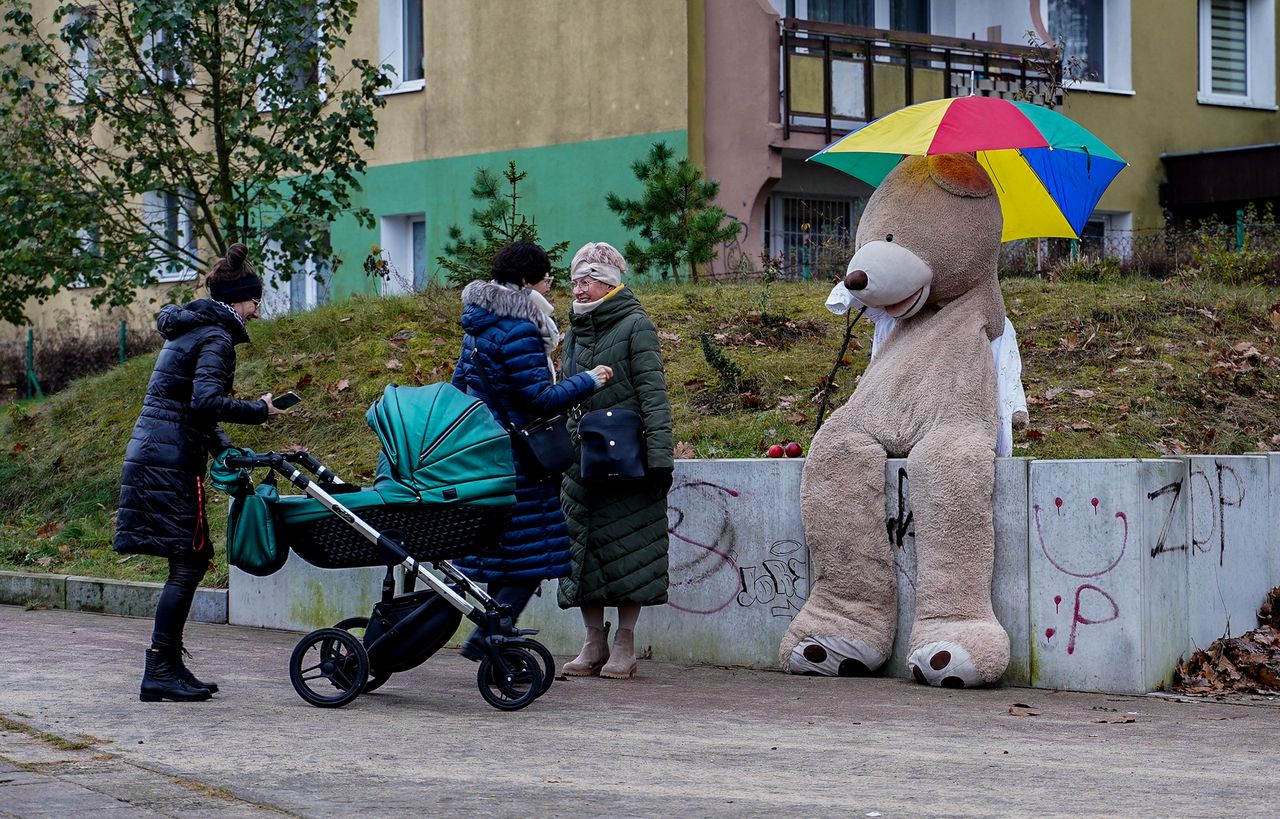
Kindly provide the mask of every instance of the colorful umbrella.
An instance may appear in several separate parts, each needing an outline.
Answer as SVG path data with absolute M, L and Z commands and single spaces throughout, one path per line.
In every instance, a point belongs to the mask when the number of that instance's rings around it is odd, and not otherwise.
M 1055 111 L 1031 104 L 992 97 L 971 96 L 936 100 L 905 107 L 862 126 L 810 158 L 877 186 L 904 156 L 972 152 L 988 172 L 998 193 L 1004 218 L 1003 241 L 1035 237 L 1078 238 L 1100 197 L 1127 162 L 1084 128 Z

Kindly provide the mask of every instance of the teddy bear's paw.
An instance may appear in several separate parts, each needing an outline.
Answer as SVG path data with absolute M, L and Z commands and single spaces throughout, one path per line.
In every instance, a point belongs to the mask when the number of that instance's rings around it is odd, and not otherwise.
M 983 678 L 968 651 L 958 643 L 950 641 L 939 641 L 924 645 L 912 653 L 908 659 L 908 666 L 913 676 L 919 683 L 950 688 L 961 688 L 985 685 L 990 681 Z
M 849 677 L 866 676 L 877 670 L 886 661 L 887 656 L 877 651 L 862 640 L 825 636 L 805 638 L 790 653 L 785 671 L 794 674 Z

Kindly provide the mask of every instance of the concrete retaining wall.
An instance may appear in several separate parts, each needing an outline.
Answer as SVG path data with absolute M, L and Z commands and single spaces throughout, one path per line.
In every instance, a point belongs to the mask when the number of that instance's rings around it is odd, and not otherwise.
M 154 616 L 162 583 L 120 581 L 86 577 L 0 572 L 0 604 L 52 608 L 149 618 Z M 196 593 L 189 619 L 197 622 L 226 623 L 228 619 L 228 590 L 201 588 Z
M 1177 658 L 1227 632 L 1239 633 L 1255 626 L 1254 612 L 1269 589 L 1280 583 L 1280 452 L 1267 455 L 1126 460 L 998 460 L 995 501 L 996 549 L 992 605 L 1011 637 L 1011 661 L 1005 682 L 1038 687 L 1145 693 L 1168 681 Z M 692 663 L 777 667 L 777 647 L 789 622 L 806 599 L 812 574 L 799 513 L 800 460 L 679 460 L 670 497 L 671 563 L 670 603 L 644 612 L 637 640 L 657 658 Z M 343 617 L 366 614 L 380 592 L 383 569 L 319 570 L 294 557 L 276 576 L 255 578 L 233 570 L 228 605 L 230 623 L 300 630 L 331 625 Z M 906 461 L 893 460 L 886 470 L 886 523 L 892 535 L 899 582 L 899 637 L 885 673 L 905 675 L 905 643 L 914 613 L 915 551 Z M 522 619 L 557 654 L 574 654 L 582 641 L 578 613 L 557 608 L 554 582 L 547 582 Z

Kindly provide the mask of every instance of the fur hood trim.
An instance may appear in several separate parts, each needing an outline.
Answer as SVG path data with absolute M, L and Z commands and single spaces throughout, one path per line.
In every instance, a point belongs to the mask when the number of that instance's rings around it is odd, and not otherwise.
M 523 289 L 511 289 L 501 284 L 491 281 L 474 281 L 467 285 L 462 292 L 462 302 L 464 306 L 475 306 L 499 316 L 528 320 L 538 327 L 542 326 L 542 313 Z

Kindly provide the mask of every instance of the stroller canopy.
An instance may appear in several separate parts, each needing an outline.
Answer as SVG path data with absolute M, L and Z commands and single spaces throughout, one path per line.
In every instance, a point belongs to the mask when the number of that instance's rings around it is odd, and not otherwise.
M 500 506 L 514 504 L 516 483 L 510 439 L 483 403 L 444 382 L 421 387 L 387 386 L 382 397 L 372 404 L 365 419 L 382 444 L 374 487 L 388 504 L 426 502 Z

